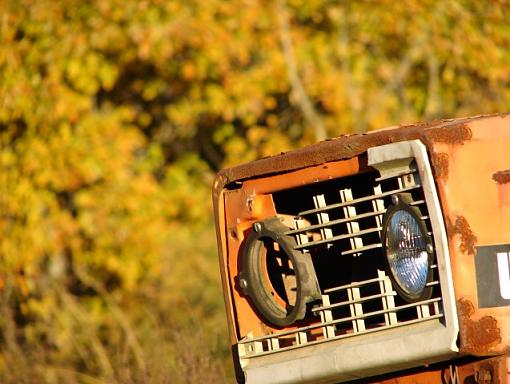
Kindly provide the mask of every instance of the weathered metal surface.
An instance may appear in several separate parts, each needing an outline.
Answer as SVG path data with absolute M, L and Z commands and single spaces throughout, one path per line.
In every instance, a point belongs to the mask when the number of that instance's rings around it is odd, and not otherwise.
M 482 384 L 506 384 L 510 383 L 510 354 L 489 358 L 483 358 L 475 360 L 461 360 L 454 362 L 450 362 L 403 372 L 396 375 L 388 375 L 383 377 L 379 377 L 352 383 L 377 384 Z
M 492 355 L 506 352 L 510 344 L 510 307 L 506 306 L 486 308 L 479 308 L 475 260 L 476 247 L 489 245 L 510 244 L 510 232 L 507 228 L 510 221 L 510 184 L 507 184 L 509 173 L 505 171 L 510 163 L 510 117 L 498 117 L 469 121 L 456 130 L 455 136 L 445 139 L 438 140 L 441 135 L 437 133 L 428 136 L 436 139 L 427 143 L 432 159 L 433 166 L 441 168 L 436 170 L 436 181 L 445 218 L 452 265 L 452 271 L 458 310 L 460 329 L 460 352 L 466 354 L 481 355 Z M 434 157 L 441 153 L 443 160 L 434 162 Z M 498 276 L 486 276 L 486 279 L 498 280 Z M 444 169 L 448 170 L 447 177 L 438 177 L 445 174 Z
M 470 124 L 475 121 L 490 119 L 504 118 L 505 115 L 493 115 L 459 119 L 439 120 L 425 123 L 397 126 L 360 135 L 348 135 L 325 141 L 290 152 L 256 161 L 224 170 L 219 173 L 218 185 L 221 189 L 224 185 L 240 180 L 294 170 L 339 160 L 352 158 L 361 154 L 371 147 L 407 140 L 420 139 L 426 144 L 437 142 L 452 145 L 458 145 L 471 138 Z
M 255 336 L 273 333 L 271 329 L 249 311 L 242 309 L 245 304 L 242 297 L 234 297 L 236 307 L 239 337 L 247 337 L 241 345 L 239 354 L 241 363 L 248 383 L 309 383 L 346 381 L 395 370 L 404 369 L 422 364 L 440 361 L 457 356 L 456 338 L 458 331 L 454 297 L 450 283 L 451 279 L 448 268 L 445 232 L 425 147 L 420 141 L 395 143 L 387 146 L 381 146 L 369 151 L 366 160 L 359 156 L 359 168 L 363 171 L 362 163 L 366 162 L 372 167 L 388 162 L 403 164 L 398 160 L 414 158 L 416 167 L 420 170 L 420 180 L 429 208 L 428 213 L 431 217 L 431 226 L 438 234 L 435 245 L 441 256 L 437 266 L 445 282 L 442 286 L 443 292 L 441 310 L 444 317 L 439 321 L 427 322 L 418 322 L 409 327 L 405 326 L 398 330 L 382 330 L 356 338 L 354 333 L 341 338 L 315 340 L 313 343 L 288 350 L 279 350 L 252 357 L 247 354 L 247 348 L 254 350 L 262 348 Z M 295 186 L 298 171 L 290 172 L 278 183 L 273 182 L 279 175 L 261 179 L 248 180 L 239 188 L 226 194 L 235 215 L 228 212 L 227 223 L 241 223 L 249 217 L 242 202 L 247 196 L 254 202 L 261 191 L 273 192 L 277 188 L 282 188 L 281 181 Z M 351 160 L 345 160 L 343 172 L 354 171 L 348 165 Z M 318 181 L 326 175 L 318 175 L 311 182 Z M 380 353 L 380 351 L 391 351 L 391 353 Z M 233 262 L 231 272 L 236 267 Z M 234 287 L 239 283 L 234 280 Z M 250 345 L 250 339 L 255 340 Z
M 474 258 L 477 246 L 500 244 L 510 244 L 510 231 L 506 229 L 510 220 L 510 116 L 497 115 L 455 120 L 447 120 L 402 127 L 396 127 L 363 135 L 346 136 L 316 144 L 302 149 L 222 171 L 216 178 L 213 194 L 221 269 L 232 344 L 237 343 L 238 336 L 254 329 L 254 335 L 271 333 L 273 329 L 258 318 L 240 292 L 236 278 L 239 268 L 236 255 L 253 221 L 275 214 L 273 201 L 267 193 L 304 184 L 358 173 L 366 168 L 365 152 L 371 147 L 407 140 L 419 139 L 427 146 L 446 224 L 454 287 L 460 326 L 460 353 L 476 355 L 494 355 L 508 352 L 510 348 L 510 307 L 479 308 Z M 498 361 L 498 365 L 488 365 L 482 373 L 472 368 L 458 368 L 473 371 L 471 379 L 486 383 L 491 372 L 498 372 L 509 364 Z M 420 381 L 415 377 L 405 381 L 387 381 L 397 383 L 433 383 L 442 381 Z
M 457 305 L 461 328 L 461 343 L 463 351 L 467 353 L 471 353 L 477 355 L 484 355 L 489 353 L 491 349 L 501 343 L 501 337 L 500 330 L 498 326 L 498 322 L 493 316 L 484 316 L 476 320 L 471 320 L 476 311 L 473 303 L 465 299 L 459 299 Z
M 461 252 L 470 254 L 474 255 L 475 251 L 475 247 L 477 242 L 477 239 L 470 227 L 465 217 L 461 216 L 457 216 L 453 222 L 453 224 L 449 219 L 447 222 L 447 228 L 450 234 L 455 236 L 456 235 L 460 236 L 460 243 L 459 248 Z
M 497 182 L 499 184 L 506 184 L 510 183 L 510 171 L 508 168 L 507 170 L 499 171 L 493 174 L 493 180 Z
M 508 354 L 492 358 L 479 360 L 470 364 L 467 364 L 459 368 L 460 376 L 468 379 L 473 379 L 469 382 L 480 384 L 506 384 L 510 383 L 510 357 Z
M 449 158 L 447 153 L 432 153 L 431 160 L 435 178 L 438 179 L 442 179 L 446 180 L 448 178 L 448 174 Z
M 427 131 L 426 135 L 430 141 L 434 142 L 443 143 L 451 145 L 460 145 L 464 144 L 464 142 L 472 140 L 472 132 L 467 122 L 457 124 L 453 127 L 449 126 L 439 126 L 434 129 Z

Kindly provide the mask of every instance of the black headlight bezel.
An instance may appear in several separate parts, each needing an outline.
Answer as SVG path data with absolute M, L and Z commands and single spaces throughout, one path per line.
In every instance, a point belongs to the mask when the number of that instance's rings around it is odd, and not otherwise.
M 421 213 L 419 209 L 408 204 L 409 199 L 404 195 L 400 194 L 392 196 L 392 203 L 387 209 L 383 217 L 383 227 L 381 237 L 382 246 L 385 257 L 386 270 L 392 282 L 394 288 L 402 299 L 409 303 L 414 303 L 420 301 L 426 300 L 431 298 L 433 293 L 433 286 L 429 284 L 433 279 L 433 271 L 432 267 L 434 260 L 434 250 L 432 237 L 428 235 L 428 230 L 424 222 L 421 218 Z M 392 270 L 388 256 L 387 239 L 387 233 L 390 221 L 395 213 L 403 210 L 410 214 L 417 222 L 421 233 L 424 238 L 427 247 L 428 267 L 426 280 L 424 288 L 416 295 L 411 294 L 404 289 L 401 285 L 398 278 Z

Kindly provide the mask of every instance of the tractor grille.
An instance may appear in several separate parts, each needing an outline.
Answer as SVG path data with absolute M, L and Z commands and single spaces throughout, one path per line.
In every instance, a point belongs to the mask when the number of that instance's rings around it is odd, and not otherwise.
M 294 227 L 286 233 L 296 237 L 297 243 L 296 249 L 311 255 L 323 298 L 311 308 L 309 315 L 292 330 L 286 330 L 261 337 L 253 337 L 249 333 L 239 343 L 239 352 L 241 357 L 257 356 L 370 333 L 442 318 L 443 312 L 437 260 L 432 261 L 433 279 L 428 285 L 434 287 L 431 299 L 409 304 L 398 296 L 388 275 L 381 239 L 383 216 L 391 201 L 391 196 L 397 194 L 404 195 L 409 204 L 418 208 L 431 237 L 433 236 L 420 178 L 413 163 L 410 169 L 389 177 L 381 178 L 378 171 L 370 171 L 356 175 L 277 192 L 273 196 L 278 215 L 293 217 Z

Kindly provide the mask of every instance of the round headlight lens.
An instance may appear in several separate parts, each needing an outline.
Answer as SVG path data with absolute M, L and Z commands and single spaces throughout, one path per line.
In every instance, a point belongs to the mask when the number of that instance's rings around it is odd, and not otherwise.
M 399 289 L 397 289 L 402 296 L 409 301 L 413 301 L 425 298 L 430 293 L 425 289 L 428 281 L 430 268 L 428 248 L 429 239 L 425 231 L 424 225 L 409 207 L 403 204 L 399 204 L 394 210 L 388 210 L 385 222 L 384 244 L 389 268 L 394 280 L 397 284 Z

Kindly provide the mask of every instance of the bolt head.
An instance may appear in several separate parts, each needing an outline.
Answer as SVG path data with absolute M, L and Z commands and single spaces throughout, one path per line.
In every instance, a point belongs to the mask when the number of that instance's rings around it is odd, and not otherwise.
M 247 281 L 243 278 L 241 278 L 239 282 L 239 285 L 241 289 L 245 290 L 248 286 L 248 285 Z
M 262 226 L 261 223 L 257 222 L 253 224 L 253 230 L 258 233 L 259 232 L 262 230 Z
M 433 245 L 429 243 L 428 243 L 426 247 L 427 252 L 429 253 L 433 253 L 434 249 Z
M 392 204 L 397 205 L 399 203 L 400 199 L 398 195 L 392 195 L 391 198 Z
M 247 207 L 250 212 L 253 211 L 254 207 L 254 201 L 253 197 L 251 197 L 247 199 L 246 203 Z

